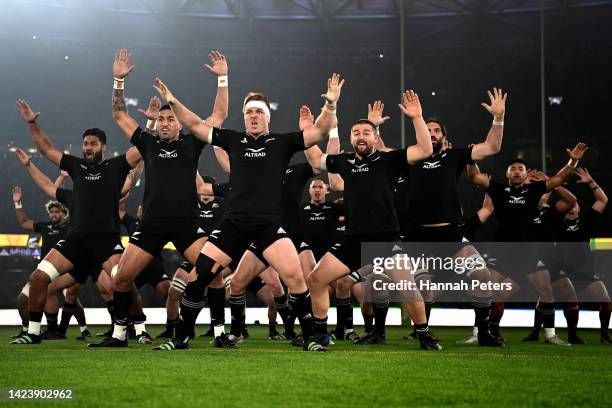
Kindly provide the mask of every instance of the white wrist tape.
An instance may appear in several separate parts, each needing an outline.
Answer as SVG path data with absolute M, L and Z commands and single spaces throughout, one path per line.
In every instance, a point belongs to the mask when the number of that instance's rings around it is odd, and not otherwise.
M 336 127 L 332 128 L 329 134 L 329 138 L 331 139 L 335 139 L 339 138 L 339 134 L 338 129 L 339 128 Z
M 228 87 L 228 77 L 227 75 L 217 76 L 218 82 L 218 87 Z
M 493 125 L 498 126 L 504 126 L 504 121 L 495 121 L 494 119 L 493 124 Z
M 60 274 L 52 263 L 46 260 L 43 260 L 38 264 L 37 269 L 43 272 L 48 275 L 52 283 L 56 278 L 60 276 Z
M 578 164 L 579 160 L 576 160 L 575 164 L 572 164 L 573 159 L 570 158 L 567 164 L 570 167 L 574 169 L 576 169 Z
M 146 129 L 154 130 L 155 128 L 155 121 L 151 119 L 148 119 L 146 125 Z
M 29 297 L 30 284 L 29 282 L 23 287 L 21 292 L 24 296 Z
M 120 78 L 114 77 L 113 89 L 118 90 L 123 90 L 124 88 L 124 84 L 125 80 Z
M 15 205 L 15 209 L 22 209 L 22 203 L 20 202 L 15 202 L 14 205 Z
M 213 129 L 214 129 L 211 125 L 209 132 L 207 136 L 206 141 L 208 144 L 212 144 L 213 134 Z

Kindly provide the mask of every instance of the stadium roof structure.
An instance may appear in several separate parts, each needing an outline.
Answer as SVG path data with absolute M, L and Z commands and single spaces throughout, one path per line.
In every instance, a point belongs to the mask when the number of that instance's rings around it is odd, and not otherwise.
M 311 46 L 343 47 L 358 44 L 363 47 L 393 44 L 398 47 L 399 23 L 402 14 L 406 29 L 406 37 L 417 41 L 448 40 L 447 45 L 462 40 L 471 41 L 493 25 L 510 38 L 534 34 L 540 31 L 540 14 L 553 15 L 561 26 L 567 25 L 577 40 L 610 39 L 610 30 L 606 28 L 612 8 L 612 0 L 120 0 L 9 0 L 9 7 L 38 6 L 42 9 L 54 8 L 99 15 L 116 14 L 154 17 L 161 26 L 174 27 L 177 23 L 188 31 L 190 27 L 198 27 L 203 36 L 222 31 L 224 46 L 254 44 L 258 46 L 290 47 Z

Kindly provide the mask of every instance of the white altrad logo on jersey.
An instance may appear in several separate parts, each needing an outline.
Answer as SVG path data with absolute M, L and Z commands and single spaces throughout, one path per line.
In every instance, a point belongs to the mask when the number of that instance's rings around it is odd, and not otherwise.
M 368 172 L 370 168 L 366 167 L 369 164 L 367 163 L 363 163 L 365 164 L 357 165 L 353 164 L 355 168 L 354 168 L 350 170 L 354 173 Z
M 201 212 L 200 217 L 205 218 L 211 218 L 213 215 L 211 210 L 201 210 Z
M 325 212 L 321 212 L 315 213 L 314 212 L 310 215 L 312 216 L 308 219 L 311 221 L 325 221 L 326 219 L 327 218 L 323 215 L 324 213 Z
M 160 154 L 159 152 L 158 157 L 165 159 L 172 158 L 177 158 L 178 156 L 177 150 L 171 150 L 171 151 L 163 149 L 160 149 Z
M 265 147 L 263 148 L 256 149 L 250 148 L 246 148 L 247 151 L 245 152 L 244 157 L 255 158 L 260 157 L 264 157 L 266 156 Z
M 96 181 L 101 179 L 101 172 L 93 174 L 91 173 L 86 173 L 84 177 L 87 180 L 92 181 Z
M 522 196 L 513 196 L 511 195 L 509 200 L 509 204 L 526 204 L 526 201 L 524 197 Z
M 424 162 L 422 169 L 433 169 L 441 167 L 441 164 L 439 160 L 438 161 L 432 162 Z

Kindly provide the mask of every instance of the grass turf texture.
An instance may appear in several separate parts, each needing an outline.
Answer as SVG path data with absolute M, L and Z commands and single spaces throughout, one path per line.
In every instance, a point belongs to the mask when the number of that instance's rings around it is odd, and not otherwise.
M 284 341 L 267 340 L 267 326 L 250 327 L 251 338 L 232 350 L 211 348 L 210 338 L 197 338 L 188 351 L 151 351 L 151 347 L 131 341 L 127 349 L 87 349 L 85 342 L 75 340 L 78 330 L 71 327 L 69 340 L 46 341 L 41 345 L 9 345 L 9 336 L 17 331 L 13 328 L 0 328 L 0 389 L 17 388 L 73 388 L 76 401 L 62 402 L 61 406 L 114 407 L 222 407 L 381 406 L 470 406 L 504 407 L 531 406 L 543 407 L 588 406 L 612 406 L 612 347 L 599 344 L 598 331 L 580 331 L 588 345 L 563 347 L 521 342 L 528 329 L 502 329 L 509 346 L 504 349 L 492 349 L 454 343 L 469 333 L 467 328 L 434 328 L 434 332 L 442 341 L 444 350 L 440 352 L 420 351 L 415 340 L 401 340 L 407 329 L 392 328 L 387 331 L 387 345 L 356 346 L 349 341 L 337 341 L 329 353 L 308 353 L 292 348 Z M 10 403 L 4 400 L 0 406 L 54 406 L 51 402 Z M 148 326 L 152 335 L 161 332 L 163 328 Z M 565 338 L 565 330 L 558 330 L 561 337 Z M 198 327 L 198 335 L 206 328 Z M 92 333 L 103 328 L 93 327 Z

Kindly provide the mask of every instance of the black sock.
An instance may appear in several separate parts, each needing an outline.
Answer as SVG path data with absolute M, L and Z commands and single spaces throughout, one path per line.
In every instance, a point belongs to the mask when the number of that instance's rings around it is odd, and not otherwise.
M 211 324 L 215 327 L 224 326 L 225 322 L 225 287 L 219 288 L 210 288 L 209 286 L 207 294 L 208 301 L 208 305 L 210 309 L 211 319 Z
M 374 330 L 378 336 L 385 336 L 385 332 L 386 318 L 389 307 L 389 302 L 383 303 L 373 303 L 374 315 Z
M 276 326 L 276 322 L 273 322 L 268 324 L 269 332 L 270 337 L 277 334 Z
M 312 325 L 312 307 L 310 293 L 307 289 L 304 293 L 292 293 L 289 297 L 289 303 L 299 322 L 302 330 L 303 337 L 305 341 L 312 336 L 313 332 Z
M 167 332 L 171 333 L 171 334 L 173 333 L 175 328 L 178 321 L 178 317 L 177 319 L 167 319 L 166 325 L 165 327 Z
M 555 326 L 554 322 L 555 318 L 554 303 L 548 303 L 540 302 L 539 307 L 542 318 L 543 328 L 554 328 Z
M 352 305 L 350 297 L 348 298 L 340 299 L 336 299 L 337 308 L 338 314 L 338 325 L 336 329 L 336 333 L 340 336 L 344 336 L 344 333 L 353 332 L 353 314 Z M 344 330 L 338 330 L 338 326 L 339 327 Z
M 608 303 L 600 303 L 600 310 L 599 314 L 600 324 L 600 332 L 602 337 L 606 337 L 608 334 L 608 329 L 610 322 L 611 315 L 610 304 Z
M 484 334 L 489 332 L 489 317 L 491 305 L 491 297 L 482 297 L 478 298 L 474 298 L 472 302 L 475 314 L 475 325 L 478 329 L 478 333 Z
M 190 335 L 194 330 L 197 318 L 204 305 L 203 297 L 191 298 L 185 290 L 181 299 L 180 317 L 177 323 L 175 340 L 182 342 L 188 342 Z
M 542 327 L 543 322 L 542 321 L 542 317 L 540 309 L 536 306 L 535 310 L 534 311 L 534 318 L 533 331 L 539 333 L 539 332 Z
M 575 339 L 577 336 L 577 328 L 579 317 L 579 309 L 578 304 L 574 303 L 565 303 L 563 311 L 567 323 L 568 337 L 570 339 Z
M 289 339 L 295 337 L 294 326 L 295 321 L 295 317 L 288 303 L 286 294 L 279 297 L 274 299 L 276 305 L 277 311 L 280 316 L 283 323 L 285 334 Z
M 58 328 L 57 320 L 58 316 L 58 313 L 48 313 L 44 312 L 45 315 L 47 323 L 47 330 L 52 333 L 56 333 Z
M 106 307 L 109 314 L 111 318 L 111 322 L 114 322 L 114 301 L 112 300 L 106 302 Z
M 431 312 L 432 308 L 433 302 L 425 302 L 425 309 L 427 322 L 429 322 Z
M 132 302 L 132 294 L 131 290 L 127 290 L 129 291 L 123 292 L 115 291 L 113 295 L 114 305 L 114 310 L 113 314 L 115 323 L 121 326 L 126 326 L 129 322 L 129 314 Z
M 327 317 L 323 318 L 319 318 L 313 317 L 312 323 L 313 329 L 315 333 L 318 337 L 322 337 L 326 335 L 327 333 Z
M 427 323 L 423 323 L 425 324 L 415 324 L 414 327 L 417 334 L 418 335 L 422 335 L 428 333 L 429 333 L 429 328 Z
M 499 322 L 495 322 L 491 320 L 490 319 L 489 325 L 491 334 L 496 337 L 500 337 L 500 333 L 499 328 L 500 330 L 500 324 Z
M 63 306 L 60 323 L 57 332 L 62 335 L 66 335 L 67 330 L 69 326 L 70 321 L 75 312 L 77 306 L 76 304 L 72 304 L 65 302 Z
M 372 333 L 374 330 L 373 322 L 374 320 L 374 315 L 368 315 L 362 312 L 363 317 L 364 321 L 364 331 L 367 333 Z
M 87 325 L 84 310 L 81 304 L 77 301 L 76 307 L 74 313 L 74 317 L 76 318 L 77 322 L 80 327 L 83 327 Z
M 230 295 L 229 301 L 231 313 L 231 326 L 230 333 L 237 337 L 241 335 L 244 326 L 245 320 L 246 298 L 246 293 L 235 295 Z

